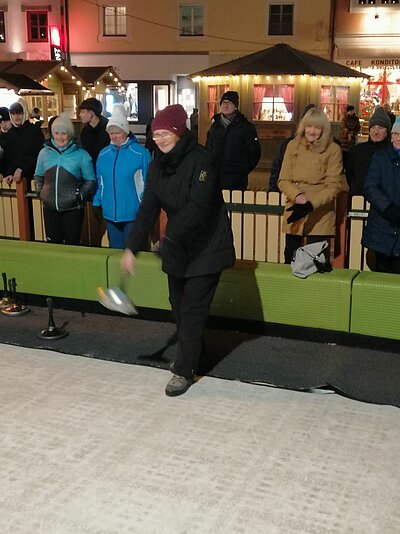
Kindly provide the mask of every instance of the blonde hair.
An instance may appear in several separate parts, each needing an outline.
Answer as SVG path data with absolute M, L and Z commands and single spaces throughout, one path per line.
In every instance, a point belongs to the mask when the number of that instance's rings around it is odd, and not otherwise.
M 331 125 L 325 113 L 320 108 L 311 108 L 304 116 L 299 123 L 296 134 L 296 138 L 300 139 L 300 138 L 305 136 L 305 128 L 308 126 L 313 126 L 322 130 L 321 135 L 311 146 L 311 150 L 312 150 L 318 153 L 324 152 L 328 146 L 333 140 Z

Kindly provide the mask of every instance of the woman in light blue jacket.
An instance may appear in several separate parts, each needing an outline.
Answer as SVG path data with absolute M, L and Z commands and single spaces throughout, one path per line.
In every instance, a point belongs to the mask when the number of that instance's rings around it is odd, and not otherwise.
M 35 172 L 36 191 L 43 203 L 43 209 L 46 237 L 47 241 L 51 243 L 74 245 L 79 245 L 82 225 L 84 217 L 84 203 L 92 198 L 96 188 L 95 174 L 92 159 L 86 150 L 80 148 L 74 140 L 74 127 L 68 116 L 62 114 L 53 121 L 51 128 L 51 138 L 40 152 L 37 161 Z
M 120 249 L 125 248 L 126 241 L 141 201 L 146 180 L 147 171 L 151 158 L 149 151 L 137 143 L 136 138 L 130 132 L 129 124 L 126 117 L 120 113 L 116 113 L 111 116 L 107 125 L 107 130 L 110 136 L 111 143 L 100 152 L 96 165 L 96 171 L 98 186 L 97 192 L 93 200 L 94 208 L 102 207 L 102 214 L 107 224 L 107 230 L 110 247 Z M 99 209 L 94 212 L 99 214 Z

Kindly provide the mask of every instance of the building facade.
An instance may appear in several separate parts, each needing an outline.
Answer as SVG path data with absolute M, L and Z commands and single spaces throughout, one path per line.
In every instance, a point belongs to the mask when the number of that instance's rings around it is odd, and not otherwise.
M 395 114 L 400 114 L 400 0 L 337 0 L 336 7 L 334 30 L 334 53 L 333 58 L 337 62 L 358 70 L 370 76 L 369 80 L 365 80 L 361 89 L 359 113 L 361 118 L 367 121 L 377 104 L 389 104 Z
M 170 103 L 177 102 L 182 103 L 190 115 L 193 108 L 201 105 L 196 84 L 189 78 L 190 74 L 238 57 L 249 54 L 284 41 L 292 46 L 326 58 L 330 57 L 331 40 L 330 36 L 331 0 L 253 0 L 249 3 L 242 0 L 220 1 L 208 0 L 99 0 L 95 2 L 83 0 L 68 0 L 69 53 L 73 64 L 82 65 L 113 65 L 121 77 L 128 82 L 128 95 L 140 124 L 146 123 L 157 110 Z

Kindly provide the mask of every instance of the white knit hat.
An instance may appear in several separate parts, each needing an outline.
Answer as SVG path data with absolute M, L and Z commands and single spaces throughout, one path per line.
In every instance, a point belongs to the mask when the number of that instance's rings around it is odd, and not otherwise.
M 130 133 L 130 129 L 125 108 L 121 103 L 114 105 L 112 114 L 108 121 L 106 129 L 108 130 L 112 127 L 116 127 L 128 134 Z
M 70 139 L 73 139 L 75 135 L 73 123 L 66 113 L 62 113 L 55 118 L 51 125 L 52 137 L 56 133 L 67 133 Z
M 400 116 L 397 116 L 395 121 L 392 127 L 392 132 L 400 133 Z

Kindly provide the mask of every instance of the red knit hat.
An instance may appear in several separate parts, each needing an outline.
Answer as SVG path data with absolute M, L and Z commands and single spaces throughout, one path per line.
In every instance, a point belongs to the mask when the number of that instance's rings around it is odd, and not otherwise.
M 168 106 L 162 110 L 158 111 L 155 117 L 152 122 L 151 126 L 152 132 L 159 130 L 167 130 L 172 132 L 181 137 L 186 130 L 186 121 L 188 117 L 186 112 L 182 105 L 178 104 Z

